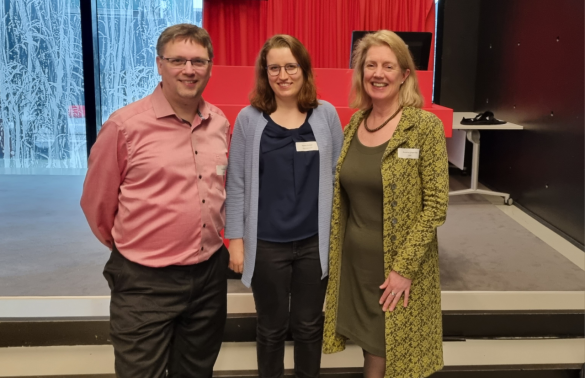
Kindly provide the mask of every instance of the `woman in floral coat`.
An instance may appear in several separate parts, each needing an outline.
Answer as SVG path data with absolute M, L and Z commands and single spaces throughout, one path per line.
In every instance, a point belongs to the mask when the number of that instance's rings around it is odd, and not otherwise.
M 360 109 L 346 126 L 344 143 L 336 170 L 330 245 L 330 277 L 327 291 L 324 336 L 324 353 L 342 352 L 348 339 L 364 350 L 364 377 L 418 378 L 428 376 L 443 367 L 440 289 L 436 228 L 445 222 L 448 199 L 448 166 L 443 125 L 436 116 L 421 109 L 423 102 L 418 85 L 414 64 L 406 45 L 396 34 L 385 30 L 365 36 L 359 43 L 354 54 L 353 106 Z

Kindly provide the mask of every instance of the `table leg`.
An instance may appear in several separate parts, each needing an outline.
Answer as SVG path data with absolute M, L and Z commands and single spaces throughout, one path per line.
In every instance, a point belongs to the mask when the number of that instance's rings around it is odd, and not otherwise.
M 480 138 L 480 134 L 478 130 L 468 130 L 466 133 L 467 139 L 473 144 L 472 155 L 471 181 L 471 190 L 478 190 L 478 182 L 479 160 Z
M 475 194 L 489 195 L 503 197 L 506 204 L 511 205 L 512 203 L 509 193 L 505 193 L 488 190 L 478 189 L 479 163 L 480 139 L 480 134 L 479 130 L 467 130 L 466 133 L 467 138 L 473 145 L 471 175 L 471 187 L 472 188 L 448 192 L 450 196 L 458 195 Z

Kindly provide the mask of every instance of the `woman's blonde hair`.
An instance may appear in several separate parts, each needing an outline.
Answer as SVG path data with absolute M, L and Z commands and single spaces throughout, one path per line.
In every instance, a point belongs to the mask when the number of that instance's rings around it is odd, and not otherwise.
M 367 93 L 363 85 L 364 71 L 364 65 L 368 50 L 373 46 L 388 46 L 396 56 L 400 67 L 403 72 L 410 70 L 409 75 L 399 89 L 399 104 L 404 107 L 409 106 L 419 108 L 423 107 L 424 101 L 419 88 L 414 62 L 407 46 L 401 38 L 393 32 L 386 30 L 380 30 L 376 32 L 365 36 L 358 42 L 354 52 L 352 62 L 354 69 L 352 81 L 352 86 L 350 94 L 350 107 L 365 110 L 371 108 L 372 104 L 371 98 Z
M 251 105 L 259 110 L 269 114 L 273 113 L 277 109 L 275 95 L 269 83 L 266 67 L 267 66 L 266 57 L 270 50 L 276 48 L 289 48 L 292 54 L 300 66 L 304 79 L 303 84 L 297 96 L 297 103 L 299 111 L 304 113 L 311 109 L 316 108 L 319 104 L 317 100 L 317 92 L 314 80 L 310 55 L 304 45 L 297 39 L 289 35 L 279 34 L 272 37 L 266 41 L 257 58 L 255 68 L 255 86 L 250 95 Z

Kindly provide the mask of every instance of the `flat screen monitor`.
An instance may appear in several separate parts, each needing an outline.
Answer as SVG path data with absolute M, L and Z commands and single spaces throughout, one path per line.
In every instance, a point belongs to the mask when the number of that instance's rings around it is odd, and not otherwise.
M 415 65 L 418 70 L 428 70 L 428 66 L 432 37 L 432 33 L 428 32 L 394 32 L 404 40 L 410 51 L 414 61 Z M 374 31 L 353 31 L 352 34 L 351 50 L 350 55 L 350 68 L 352 68 L 352 58 L 355 46 L 356 46 L 357 42 L 367 34 L 376 32 Z

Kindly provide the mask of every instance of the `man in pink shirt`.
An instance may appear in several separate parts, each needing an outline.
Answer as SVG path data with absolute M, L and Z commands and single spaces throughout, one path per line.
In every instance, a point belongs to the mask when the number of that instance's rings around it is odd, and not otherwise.
M 115 369 L 118 377 L 131 378 L 164 377 L 168 370 L 168 377 L 210 377 L 221 345 L 226 316 L 227 281 L 225 272 L 230 258 L 219 234 L 224 226 L 225 176 L 229 138 L 229 123 L 221 110 L 203 100 L 202 94 L 211 75 L 213 49 L 209 35 L 205 30 L 191 24 L 179 24 L 167 28 L 158 39 L 156 64 L 162 79 L 152 94 L 117 111 L 105 122 L 91 151 L 81 204 L 91 229 L 98 239 L 113 252 L 103 272 L 111 290 L 110 322 L 111 337 L 115 352 Z

